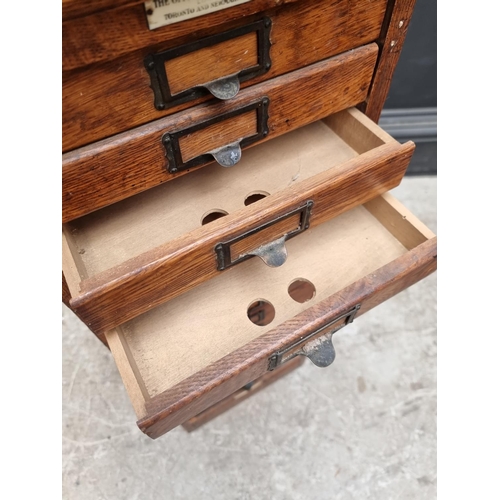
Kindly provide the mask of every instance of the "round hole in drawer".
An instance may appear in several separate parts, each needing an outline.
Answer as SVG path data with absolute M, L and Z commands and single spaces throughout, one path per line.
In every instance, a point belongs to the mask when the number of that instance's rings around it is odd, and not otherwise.
M 247 196 L 244 201 L 244 205 L 247 206 L 260 200 L 270 195 L 268 193 L 264 191 L 256 191 L 247 195 Z
M 288 293 L 292 299 L 297 302 L 302 303 L 306 302 L 310 300 L 315 296 L 316 292 L 315 286 L 309 281 L 303 278 L 298 278 L 291 282 L 288 288 Z
M 201 224 L 204 225 L 214 221 L 227 215 L 229 214 L 227 212 L 220 209 L 213 209 L 205 213 L 201 220 Z
M 247 313 L 248 318 L 255 324 L 259 326 L 265 326 L 271 323 L 275 317 L 275 309 L 273 305 L 268 301 L 263 299 L 257 299 L 248 306 Z

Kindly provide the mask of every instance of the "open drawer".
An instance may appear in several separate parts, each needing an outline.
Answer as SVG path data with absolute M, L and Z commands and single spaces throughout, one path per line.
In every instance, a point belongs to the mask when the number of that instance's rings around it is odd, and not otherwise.
M 337 112 L 356 105 L 366 99 L 376 63 L 379 47 L 374 43 L 366 45 L 242 90 L 236 97 L 226 101 L 205 103 L 167 117 L 160 118 L 64 154 L 62 165 L 62 222 L 67 222 L 162 184 L 176 180 L 216 161 L 225 167 L 242 168 L 241 158 L 246 158 L 249 149 Z M 143 115 L 132 106 L 134 117 Z M 109 120 L 103 120 L 109 133 Z M 94 129 L 85 119 L 85 126 Z M 70 132 L 65 126 L 65 137 Z M 134 123 L 127 121 L 130 128 Z
M 400 144 L 356 109 L 349 109 L 250 149 L 238 169 L 225 169 L 212 165 L 66 224 L 63 231 L 63 272 L 67 285 L 66 304 L 103 340 L 103 333 L 207 281 L 239 266 L 247 259 L 256 255 L 273 267 L 283 264 L 291 238 L 320 224 L 397 186 L 405 172 L 414 149 L 414 143 Z M 260 260 L 254 264 L 263 272 L 270 272 Z
M 435 235 L 389 194 L 384 194 L 297 236 L 289 242 L 289 257 L 285 264 L 271 272 L 256 259 L 247 260 L 237 267 L 162 305 L 106 333 L 106 337 L 136 412 L 140 429 L 152 438 L 156 438 L 224 398 L 269 371 L 281 366 L 298 355 L 308 356 L 317 366 L 326 366 L 333 361 L 332 333 L 370 309 L 436 270 L 436 241 Z

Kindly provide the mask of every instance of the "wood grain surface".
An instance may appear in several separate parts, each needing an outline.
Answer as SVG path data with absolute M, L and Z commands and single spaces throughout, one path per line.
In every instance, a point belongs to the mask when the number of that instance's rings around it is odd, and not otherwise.
M 254 136 L 258 130 L 258 115 L 256 110 L 254 109 L 206 127 L 191 133 L 184 135 L 179 138 L 179 146 L 181 155 L 183 162 L 187 162 L 192 159 L 208 152 L 235 142 L 244 138 Z
M 235 74 L 258 64 L 258 43 L 256 31 L 197 50 L 176 58 L 165 61 L 165 68 L 171 93 L 176 94 L 208 82 Z
M 252 1 L 202 16 L 166 26 L 151 31 L 148 26 L 146 13 L 143 4 L 137 4 L 125 9 L 112 9 L 64 22 L 62 27 L 63 67 L 64 71 L 81 67 L 101 61 L 110 60 L 137 49 L 160 43 L 166 44 L 175 40 L 174 46 L 183 40 L 192 39 L 202 33 L 212 34 L 223 30 L 222 25 L 238 20 L 244 25 L 246 16 L 271 9 L 283 4 L 281 0 L 252 0 Z
M 401 145 L 371 123 L 379 119 L 410 22 L 415 0 L 300 0 L 256 0 L 204 16 L 149 31 L 143 4 L 135 0 L 63 0 L 63 153 L 63 284 L 63 300 L 105 344 L 110 346 L 137 415 L 139 428 L 153 439 L 183 423 L 190 431 L 253 393 L 240 388 L 261 377 L 261 388 L 274 377 L 267 369 L 270 355 L 314 332 L 354 306 L 361 303 L 360 315 L 432 273 L 437 267 L 437 240 L 431 231 L 388 194 L 376 197 L 399 184 L 412 156 L 414 144 Z M 240 203 L 253 192 L 265 192 L 266 197 L 249 206 L 229 209 L 222 203 L 209 206 L 228 215 L 201 227 L 202 214 L 187 208 L 185 216 L 163 230 L 156 224 L 165 212 L 149 213 L 148 196 L 161 200 L 162 189 L 188 183 L 186 173 L 168 174 L 161 136 L 252 102 L 265 95 L 270 98 L 268 139 L 294 134 L 293 130 L 320 119 L 336 134 L 331 144 L 341 144 L 337 154 L 318 141 L 316 155 L 310 151 L 288 184 L 275 189 L 256 181 L 251 188 L 232 180 L 236 195 L 226 197 L 228 205 Z M 310 223 L 312 232 L 354 212 L 357 226 L 344 225 L 359 238 L 365 233 L 368 241 L 350 246 L 345 238 L 335 250 L 346 255 L 329 264 L 328 257 L 341 233 L 318 238 L 317 255 L 322 244 L 326 250 L 298 274 L 307 277 L 305 269 L 318 270 L 316 284 L 328 281 L 328 295 L 315 295 L 309 304 L 277 299 L 269 292 L 277 315 L 269 325 L 231 323 L 230 336 L 196 327 L 216 321 L 217 307 L 205 310 L 175 328 L 176 310 L 185 312 L 205 302 L 202 294 L 244 267 L 218 272 L 213 247 L 290 211 L 312 199 L 314 203 Z M 272 18 L 271 45 L 272 67 L 267 73 L 243 83 L 237 98 L 219 103 L 209 95 L 159 112 L 154 107 L 149 77 L 143 65 L 144 56 L 258 20 L 266 15 Z M 230 56 L 220 59 L 217 50 L 210 49 L 167 63 L 176 93 L 204 78 L 237 69 L 255 58 L 252 48 L 240 58 L 241 49 L 251 38 L 227 45 Z M 195 157 L 212 144 L 211 134 L 197 133 L 181 140 L 184 159 Z M 218 144 L 252 128 L 245 118 L 231 127 L 217 127 Z M 265 177 L 281 179 L 277 173 L 284 170 L 285 151 L 277 147 Z M 311 237 L 311 230 L 289 241 L 294 255 L 286 264 L 307 254 L 308 247 L 298 243 Z M 245 251 L 271 237 L 265 232 L 239 244 Z M 191 200 L 201 200 L 209 183 L 193 184 Z M 353 110 L 335 113 L 356 104 L 368 117 Z M 217 165 L 211 164 L 190 175 L 207 173 Z M 115 219 L 113 214 L 125 209 L 133 214 Z M 243 155 L 257 150 L 268 143 L 243 151 Z M 241 265 L 254 269 L 255 259 Z M 141 219 L 146 212 L 145 224 L 128 222 Z M 228 302 L 236 317 L 242 312 Z M 290 371 L 292 361 L 279 368 Z M 289 230 L 287 223 L 273 229 Z M 349 258 L 360 263 L 349 268 Z M 166 335 L 166 325 L 176 330 Z M 329 277 L 334 268 L 339 276 Z M 378 222 L 372 228 L 369 217 Z
M 63 152 L 71 150 L 187 108 L 213 97 L 209 96 L 175 106 L 163 111 L 156 110 L 153 104 L 153 93 L 150 87 L 150 79 L 142 61 L 148 54 L 155 53 L 190 42 L 195 38 L 201 38 L 261 19 L 263 14 L 245 19 L 239 19 L 222 27 L 203 28 L 199 25 L 192 33 L 188 31 L 182 38 L 168 40 L 163 36 L 151 41 L 154 45 L 143 48 L 138 42 L 131 47 L 131 54 L 119 56 L 111 54 L 117 43 L 117 35 L 107 31 L 100 32 L 100 38 L 108 36 L 103 42 L 93 38 L 89 44 L 98 43 L 104 56 L 108 56 L 110 61 L 74 71 L 64 71 L 62 92 L 63 102 Z M 281 75 L 376 40 L 379 34 L 384 14 L 385 0 L 363 0 L 352 3 L 345 0 L 335 2 L 312 0 L 304 0 L 268 13 L 272 19 L 270 56 L 272 65 L 270 70 L 262 75 L 242 83 L 243 88 Z M 66 50 L 77 58 L 90 47 L 84 42 L 81 46 Z M 204 62 L 197 64 L 195 70 L 203 72 Z M 171 31 L 177 25 L 166 27 Z M 242 8 L 251 4 L 242 4 Z
M 369 200 L 398 185 L 409 163 L 414 147 L 411 142 L 403 145 L 393 142 L 354 158 L 338 167 L 324 172 L 291 186 L 256 203 L 188 233 L 172 241 L 140 255 L 82 282 L 80 295 L 70 301 L 71 307 L 93 332 L 99 334 L 142 313 L 146 310 L 179 295 L 205 281 L 217 275 L 214 247 L 220 242 L 234 237 L 301 206 L 309 200 L 313 200 L 314 206 L 310 221 L 312 227 Z
M 267 96 L 269 100 L 268 136 L 255 144 L 260 143 L 359 103 L 365 99 L 372 76 L 377 52 L 376 44 L 371 44 L 263 83 L 243 90 L 237 97 L 229 101 L 204 104 L 170 117 L 166 117 L 111 138 L 63 155 L 63 223 L 183 175 L 194 169 L 173 174 L 168 173 L 164 147 L 161 140 L 164 133 L 178 131 L 211 118 L 243 107 Z
M 220 346 L 218 358 L 207 358 L 205 367 L 195 351 L 190 356 L 195 358 L 197 367 L 186 372 L 187 376 L 171 378 L 174 369 L 186 367 L 176 362 L 178 350 L 189 349 L 192 342 L 188 338 L 185 345 L 161 333 L 161 343 L 172 346 L 167 351 L 159 344 L 155 344 L 155 329 L 159 327 L 149 323 L 147 317 L 158 316 L 158 326 L 164 330 L 176 329 L 175 323 L 167 326 L 154 311 L 145 316 L 143 321 L 133 321 L 133 330 L 125 334 L 126 342 L 130 343 L 131 356 L 137 363 L 139 376 L 146 387 L 148 395 L 144 404 L 148 416 L 140 418 L 139 427 L 152 437 L 156 437 L 200 412 L 266 372 L 268 359 L 275 352 L 310 334 L 359 303 L 363 304 L 358 314 L 363 313 L 436 270 L 436 239 L 430 230 L 425 230 L 430 238 L 408 250 L 403 247 L 394 254 L 387 253 L 384 266 L 363 275 L 363 269 L 357 269 L 355 262 L 365 265 L 365 258 L 373 262 L 364 269 L 375 269 L 378 262 L 384 263 L 382 253 L 377 259 L 376 254 L 377 247 L 395 236 L 388 231 L 382 234 L 377 228 L 379 236 L 370 243 L 366 243 L 371 250 L 368 254 L 360 253 L 358 257 L 355 252 L 338 261 L 341 266 L 349 266 L 351 260 L 354 281 L 350 281 L 347 273 L 335 286 L 330 278 L 332 266 L 328 259 L 338 260 L 335 256 L 325 257 L 325 261 L 318 264 L 328 267 L 325 278 L 335 292 L 320 300 L 310 307 L 306 305 L 299 313 L 277 319 L 278 325 L 265 329 L 263 334 L 253 333 L 250 341 L 241 340 L 242 345 L 236 343 L 234 348 Z M 378 222 L 386 228 L 410 214 L 403 206 L 400 212 L 395 204 L 396 211 Z M 362 238 L 363 216 L 353 228 L 352 223 L 344 224 L 344 230 L 353 230 L 353 237 Z M 378 204 L 394 205 L 392 197 L 385 195 L 371 202 L 372 208 Z M 346 235 L 337 229 L 331 233 L 332 241 L 343 241 Z M 205 328 L 205 349 L 215 340 Z M 148 343 L 156 345 L 154 357 L 150 356 L 146 347 Z M 170 372 L 171 383 L 164 385 L 165 370 Z M 266 285 L 262 284 L 263 290 L 273 286 L 281 280 L 274 280 Z M 176 313 L 168 306 L 170 318 L 176 320 Z M 234 343 L 233 339 L 226 335 L 221 341 Z M 321 277 L 319 273 L 314 279 L 319 287 Z M 187 295 L 178 299 L 182 302 L 190 299 Z M 416 227 L 416 234 L 422 234 L 422 228 Z M 382 208 L 375 213 L 390 213 Z M 344 252 L 351 247 L 346 240 Z M 361 214 L 359 206 L 352 211 Z M 203 302 L 197 301 L 198 307 L 204 307 Z M 326 225 L 322 225 L 319 229 L 324 232 Z M 149 334 L 141 337 L 141 331 Z M 224 355 L 228 348 L 231 354 Z M 161 352 L 169 352 L 164 357 Z M 246 263 L 250 269 L 252 263 Z M 193 324 L 192 333 L 196 330 Z
M 63 21 L 67 21 L 67 20 L 90 15 L 102 11 L 123 7 L 131 6 L 137 4 L 143 4 L 145 0 L 88 0 L 84 2 L 80 0 L 62 0 L 62 17 Z
M 230 251 L 231 261 L 233 262 L 252 251 L 258 249 L 260 245 L 277 240 L 284 235 L 292 232 L 298 229 L 301 225 L 301 216 L 300 213 L 284 219 L 276 223 L 232 244 L 230 247 Z
M 305 357 L 298 356 L 275 370 L 267 373 L 251 383 L 251 387 L 247 388 L 242 388 L 226 398 L 208 408 L 199 414 L 191 418 L 182 424 L 183 427 L 186 431 L 191 432 L 199 428 L 223 413 L 251 397 L 301 366 L 305 361 Z
M 84 1 L 80 0 L 62 0 L 62 17 L 63 21 L 88 16 L 100 12 L 113 10 L 140 4 L 144 4 L 144 0 L 88 0 Z M 269 2 L 269 6 L 285 4 L 293 2 L 298 0 L 275 0 L 273 3 Z M 251 0 L 251 3 L 256 3 L 257 0 Z
M 76 19 L 63 22 L 62 33 L 62 59 L 64 71 L 79 68 L 102 61 L 109 61 L 130 52 L 146 47 L 162 44 L 164 49 L 182 44 L 186 41 L 224 31 L 234 26 L 247 23 L 250 15 L 274 15 L 274 12 L 285 11 L 294 6 L 294 2 L 278 0 L 252 0 L 252 1 L 216 12 L 149 31 L 144 5 L 139 4 L 126 8 L 113 9 Z M 321 11 L 335 23 L 329 27 L 339 33 L 347 28 L 346 22 L 361 23 L 352 36 L 364 37 L 363 29 L 371 25 L 357 13 L 362 12 L 365 18 L 375 18 L 385 11 L 385 0 L 359 0 L 352 5 L 346 0 L 337 0 L 334 17 L 328 16 L 330 0 L 302 0 L 296 3 L 300 11 L 307 15 L 300 4 L 314 5 L 318 13 L 314 16 L 315 24 L 320 25 Z M 288 27 L 293 35 L 303 35 L 292 26 Z M 296 17 L 295 23 L 301 21 Z M 317 50 L 313 45 L 311 50 Z M 354 20 L 349 17 L 356 16 Z
M 109 11 L 144 4 L 144 0 L 88 0 L 84 1 L 80 0 L 62 0 L 62 16 L 63 22 L 73 19 L 89 16 L 101 12 L 101 13 L 105 12 L 109 14 Z M 265 4 L 265 8 L 269 8 L 274 6 L 293 2 L 298 0 L 276 0 Z M 254 5 L 252 9 L 258 8 L 263 4 L 257 0 L 250 0 L 250 2 L 255 4 L 258 3 L 258 6 Z
M 373 121 L 378 122 L 388 94 L 393 74 L 400 56 L 404 41 L 406 36 L 416 0 L 390 0 L 388 6 L 386 18 L 382 32 L 382 36 L 379 42 L 381 49 L 375 75 L 370 89 L 370 93 L 366 105 L 361 108 Z

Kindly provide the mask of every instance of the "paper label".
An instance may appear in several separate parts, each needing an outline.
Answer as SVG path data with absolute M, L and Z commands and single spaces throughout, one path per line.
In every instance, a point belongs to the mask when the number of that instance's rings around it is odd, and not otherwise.
M 249 0 L 154 0 L 145 2 L 145 8 L 149 25 L 149 29 L 152 30 L 167 25 L 179 22 L 231 7 L 251 1 Z

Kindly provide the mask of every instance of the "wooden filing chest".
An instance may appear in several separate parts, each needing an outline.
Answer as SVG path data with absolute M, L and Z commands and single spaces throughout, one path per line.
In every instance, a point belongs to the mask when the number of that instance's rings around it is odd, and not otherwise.
M 405 208 L 386 192 L 400 183 L 414 151 L 413 143 L 400 144 L 376 126 L 411 16 L 413 2 L 396 0 L 278 1 L 215 2 L 186 0 L 177 3 L 97 0 L 85 4 L 67 0 L 63 4 L 63 300 L 112 351 L 135 410 L 141 430 L 155 438 L 201 413 L 220 401 L 226 407 L 239 389 L 264 375 L 266 380 L 304 356 L 320 367 L 333 362 L 332 333 L 381 302 L 433 272 L 436 267 L 436 237 Z

